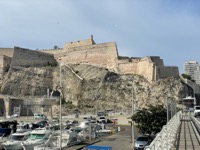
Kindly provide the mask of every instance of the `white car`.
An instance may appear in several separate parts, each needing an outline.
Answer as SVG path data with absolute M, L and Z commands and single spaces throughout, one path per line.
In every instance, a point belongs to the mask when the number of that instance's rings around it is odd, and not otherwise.
M 47 116 L 43 114 L 37 113 L 35 114 L 34 115 L 34 119 L 38 119 L 45 120 L 47 119 Z
M 200 106 L 194 106 L 194 115 L 195 117 L 200 116 Z

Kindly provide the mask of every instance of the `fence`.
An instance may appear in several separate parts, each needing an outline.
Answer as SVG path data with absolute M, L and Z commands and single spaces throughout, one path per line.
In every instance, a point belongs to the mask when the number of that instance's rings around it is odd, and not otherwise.
M 169 122 L 164 126 L 163 127 L 161 131 L 157 134 L 156 138 L 152 141 L 150 145 L 145 147 L 145 150 L 169 150 L 173 144 L 174 141 L 179 127 L 181 122 L 182 115 L 182 111 L 179 111 L 179 112 L 175 114 L 173 118 L 171 118 Z

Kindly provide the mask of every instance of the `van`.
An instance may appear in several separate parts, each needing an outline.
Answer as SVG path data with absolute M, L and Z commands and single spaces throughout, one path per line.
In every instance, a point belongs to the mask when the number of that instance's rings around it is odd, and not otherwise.
M 34 119 L 39 119 L 46 120 L 47 118 L 47 116 L 43 114 L 37 113 L 34 114 Z

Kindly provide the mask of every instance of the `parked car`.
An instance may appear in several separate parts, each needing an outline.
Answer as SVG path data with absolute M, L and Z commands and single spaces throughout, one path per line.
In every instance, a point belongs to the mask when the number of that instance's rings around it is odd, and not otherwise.
M 199 117 L 200 115 L 200 106 L 194 106 L 194 115 L 195 117 Z
M 82 120 L 89 120 L 91 118 L 86 116 L 82 118 L 84 119 Z
M 101 116 L 100 118 L 99 116 L 98 122 L 101 123 L 107 123 L 107 119 L 105 117 Z
M 18 114 L 14 114 L 10 116 L 13 118 L 18 118 L 20 116 Z
M 47 119 L 47 116 L 43 114 L 37 113 L 34 114 L 34 119 L 38 119 L 45 120 Z
M 105 116 L 107 114 L 104 112 L 97 112 L 97 117 Z
M 151 136 L 149 135 L 140 135 L 135 141 L 135 150 L 142 149 L 143 149 L 147 146 L 150 145 L 150 144 L 152 141 L 153 140 Z

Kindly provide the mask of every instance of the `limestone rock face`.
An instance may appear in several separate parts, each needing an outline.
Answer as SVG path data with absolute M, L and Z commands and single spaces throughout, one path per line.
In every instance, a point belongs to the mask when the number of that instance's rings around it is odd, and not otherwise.
M 54 69 L 52 68 L 24 68 L 26 69 L 14 70 L 10 70 L 4 77 L 1 84 L 1 94 L 6 95 L 10 95 L 16 97 L 22 98 L 27 97 L 40 97 L 44 95 L 46 95 L 47 88 L 52 88 L 53 82 L 53 77 L 52 73 Z
M 132 100 L 134 100 L 137 108 L 145 107 L 149 104 L 158 104 L 165 103 L 167 97 L 171 97 L 177 101 L 184 97 L 187 90 L 186 86 L 182 83 L 180 79 L 174 78 L 168 78 L 151 83 L 141 76 L 137 75 L 127 75 L 117 74 L 112 72 L 107 69 L 88 65 L 80 64 L 72 65 L 57 67 L 33 68 L 28 68 L 17 70 L 10 70 L 4 77 L 1 84 L 1 94 L 24 98 L 28 97 L 37 98 L 44 97 L 47 93 L 47 89 L 53 90 L 54 89 L 61 86 L 61 90 L 65 101 L 69 102 L 70 101 L 80 109 L 83 110 L 91 109 L 94 110 L 117 109 L 131 109 L 132 105 Z

